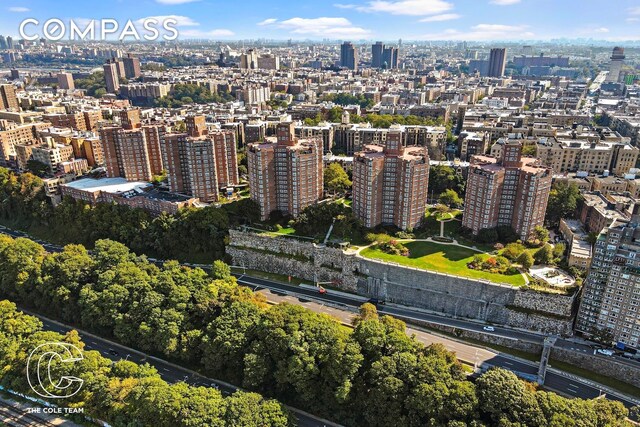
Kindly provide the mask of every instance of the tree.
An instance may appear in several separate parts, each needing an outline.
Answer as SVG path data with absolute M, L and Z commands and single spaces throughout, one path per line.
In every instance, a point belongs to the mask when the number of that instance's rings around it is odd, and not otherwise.
M 456 208 L 462 205 L 463 201 L 456 192 L 456 191 L 452 189 L 448 189 L 439 195 L 438 202 L 448 206 Z
M 338 163 L 332 163 L 324 169 L 324 185 L 326 190 L 334 194 L 346 192 L 344 191 L 351 187 L 352 183 L 349 179 L 348 175 L 341 165 Z
M 534 257 L 536 264 L 541 264 L 545 265 L 552 264 L 554 259 L 552 245 L 546 244 L 535 252 Z
M 536 226 L 534 229 L 533 234 L 534 238 L 542 244 L 545 244 L 549 239 L 549 232 L 545 227 L 541 226 Z
M 524 251 L 517 257 L 516 262 L 522 265 L 522 268 L 528 271 L 533 265 L 534 263 L 534 258 L 528 251 Z
M 493 425 L 512 425 L 545 426 L 544 416 L 535 397 L 535 393 L 526 387 L 525 383 L 519 379 L 514 373 L 500 368 L 493 368 L 486 372 L 476 381 L 479 406 L 489 417 L 493 421 Z
M 558 226 L 561 218 L 574 218 L 579 204 L 583 198 L 577 185 L 573 183 L 569 184 L 562 182 L 557 182 L 550 191 L 546 214 L 546 223 L 553 227 Z
M 553 255 L 556 260 L 561 260 L 566 250 L 566 245 L 563 243 L 556 243 L 553 248 Z
M 502 253 L 503 256 L 512 261 L 516 260 L 525 250 L 525 248 L 522 244 L 518 243 L 508 243 Z
M 454 190 L 458 195 L 464 195 L 464 186 L 465 182 L 461 174 L 451 167 L 442 165 L 437 165 L 430 168 L 429 173 L 429 189 L 432 194 L 441 194 L 447 190 L 450 189 Z
M 220 260 L 217 260 L 213 262 L 211 274 L 214 279 L 227 280 L 231 278 L 231 269 L 229 265 Z
M 493 243 L 497 241 L 498 239 L 498 234 L 496 229 L 494 228 L 490 228 L 486 229 L 480 229 L 476 237 L 476 240 L 481 243 Z
M 374 319 L 378 319 L 377 308 L 372 304 L 367 302 L 359 307 L 359 313 L 353 320 L 353 325 L 356 326 L 362 321 L 365 321 Z
M 35 175 L 39 177 L 44 177 L 47 173 L 51 172 L 48 166 L 45 164 L 39 161 L 35 160 L 28 160 L 27 165 L 26 165 L 28 170 Z

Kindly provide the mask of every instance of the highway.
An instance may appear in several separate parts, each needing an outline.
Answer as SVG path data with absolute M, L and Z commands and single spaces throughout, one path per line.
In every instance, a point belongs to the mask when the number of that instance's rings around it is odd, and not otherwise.
M 344 293 L 334 293 L 330 291 L 321 295 L 317 290 L 272 281 L 240 274 L 235 274 L 239 283 L 255 290 L 269 290 L 280 296 L 290 295 L 297 298 L 299 303 L 313 301 L 328 305 L 352 313 L 363 303 L 363 297 Z M 537 375 L 538 364 L 491 351 L 457 341 L 445 339 L 441 340 L 449 350 L 454 351 L 460 359 L 471 363 L 478 362 L 478 366 L 483 369 L 493 366 L 501 367 L 515 372 L 526 378 Z M 387 314 L 408 322 L 416 321 L 425 321 L 455 327 L 460 329 L 483 333 L 485 324 L 474 321 L 444 317 L 411 308 L 393 305 L 378 305 L 379 314 Z M 545 387 L 569 397 L 594 398 L 601 396 L 604 392 L 598 385 L 587 380 L 551 368 L 546 374 Z M 224 383 L 198 376 L 191 377 L 192 372 L 159 360 L 152 363 L 165 380 L 174 382 L 183 380 L 196 384 L 219 384 L 222 391 L 232 392 L 236 387 L 226 384 L 227 389 L 221 387 Z M 137 360 L 133 350 L 119 346 L 119 350 L 107 342 L 95 339 L 91 341 L 85 341 L 90 349 L 96 349 L 112 359 L 117 359 L 122 354 L 130 354 L 130 360 L 152 362 L 138 352 Z M 545 336 L 532 332 L 499 327 L 490 334 L 517 340 L 532 342 L 541 344 Z M 593 349 L 587 345 L 559 338 L 554 345 L 576 351 L 593 353 Z M 607 398 L 621 401 L 626 407 L 630 408 L 640 403 L 610 391 L 605 394 Z M 15 237 L 28 237 L 22 232 L 4 229 L 0 225 L 0 231 Z M 427 344 L 433 341 L 433 336 L 417 328 L 411 328 L 416 335 L 423 334 L 431 336 L 421 340 Z M 50 252 L 59 252 L 62 247 L 39 241 Z M 313 423 L 313 419 L 306 420 L 302 418 L 299 425 L 325 425 Z M 638 368 L 640 364 L 617 357 L 617 360 Z M 113 348 L 118 352 L 117 356 L 109 355 L 109 348 Z M 53 327 L 53 323 L 47 322 L 44 326 Z M 71 328 L 59 324 L 57 328 Z M 339 318 L 339 313 L 331 313 Z M 97 345 L 101 347 L 90 348 Z M 205 268 L 209 266 L 197 266 Z
M 483 369 L 493 366 L 500 367 L 513 371 L 524 377 L 537 376 L 538 364 L 509 356 L 504 354 L 487 351 L 482 348 L 452 340 L 441 340 L 449 350 L 455 351 L 459 359 L 472 363 L 478 359 L 478 366 Z M 303 296 L 302 301 L 313 300 L 330 304 L 347 309 L 354 310 L 362 304 L 362 298 L 355 296 L 351 298 L 343 294 L 337 295 L 329 293 L 322 294 L 312 289 L 308 289 L 243 275 L 237 275 L 238 282 L 255 290 L 262 289 L 268 289 L 284 295 Z M 605 394 L 607 398 L 621 401 L 626 407 L 630 408 L 637 405 L 640 401 L 635 402 L 625 396 L 611 393 L 606 393 L 596 384 L 582 378 L 553 369 L 547 371 L 544 386 L 549 389 L 569 397 L 577 397 L 587 399 L 595 398 Z M 455 319 L 450 319 L 396 306 L 378 305 L 378 312 L 382 314 L 388 314 L 403 320 L 423 320 L 475 331 L 485 333 L 482 329 L 483 325 L 478 323 Z M 544 336 L 505 328 L 495 327 L 493 334 L 519 340 L 542 342 Z M 419 328 L 409 327 L 407 332 L 417 334 L 422 332 Z M 428 345 L 433 337 L 420 340 Z M 579 344 L 567 341 L 568 345 L 579 346 Z M 480 350 L 485 353 L 477 355 Z

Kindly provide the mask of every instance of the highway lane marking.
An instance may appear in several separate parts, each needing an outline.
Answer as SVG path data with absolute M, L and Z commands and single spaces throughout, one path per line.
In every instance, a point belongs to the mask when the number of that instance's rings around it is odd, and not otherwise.
M 92 344 L 97 346 L 99 344 L 94 341 L 91 341 L 91 345 Z
M 161 368 L 166 372 L 170 372 L 170 370 L 166 368 Z
M 505 366 L 506 365 L 513 366 L 513 363 L 512 363 L 508 361 L 504 361 Z

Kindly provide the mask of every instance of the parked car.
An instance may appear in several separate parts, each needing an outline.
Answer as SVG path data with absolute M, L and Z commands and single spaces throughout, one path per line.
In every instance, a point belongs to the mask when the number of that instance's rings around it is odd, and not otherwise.
M 599 354 L 608 356 L 612 356 L 616 353 L 613 350 L 609 349 L 598 349 L 595 351 Z
M 486 326 L 482 328 L 484 329 L 482 330 L 489 332 L 495 332 L 495 328 L 491 326 Z

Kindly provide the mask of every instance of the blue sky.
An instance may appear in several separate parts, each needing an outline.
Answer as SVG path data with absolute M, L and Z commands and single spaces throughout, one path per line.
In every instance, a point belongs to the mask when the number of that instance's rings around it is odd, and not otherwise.
M 180 38 L 239 39 L 259 38 L 303 40 L 307 39 L 392 40 L 466 40 L 471 41 L 506 40 L 543 40 L 557 38 L 591 38 L 599 40 L 640 40 L 640 0 L 611 0 L 607 2 L 592 0 L 400 0 L 315 0 L 98 0 L 73 1 L 61 0 L 0 0 L 0 34 L 17 35 L 19 23 L 26 18 L 34 18 L 43 22 L 50 18 L 71 19 L 81 22 L 91 19 L 114 18 L 124 25 L 128 19 L 134 21 L 153 16 L 157 17 L 174 16 L 179 20 Z

